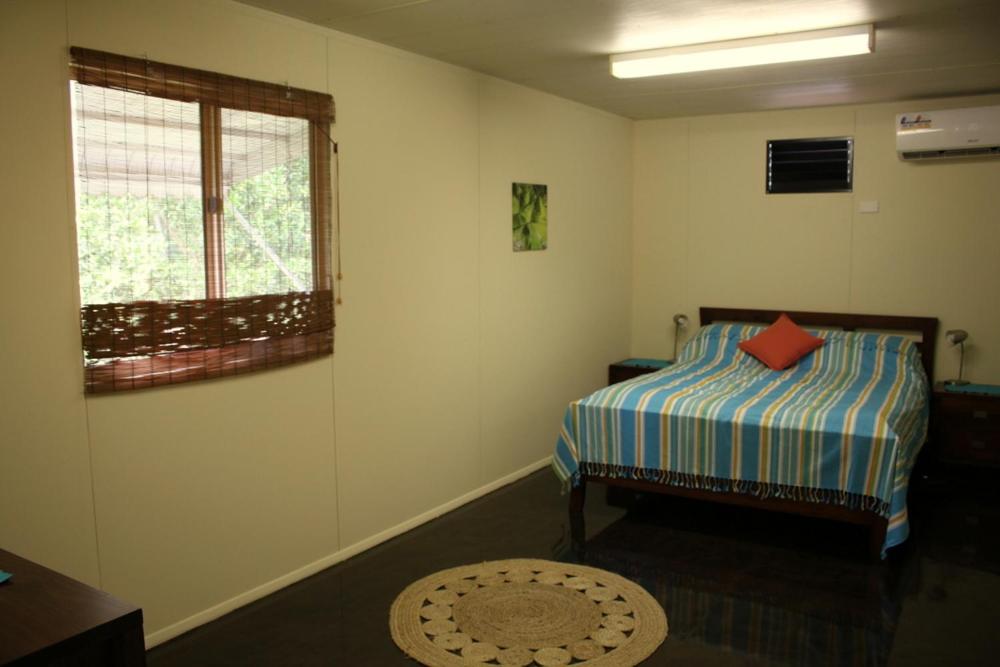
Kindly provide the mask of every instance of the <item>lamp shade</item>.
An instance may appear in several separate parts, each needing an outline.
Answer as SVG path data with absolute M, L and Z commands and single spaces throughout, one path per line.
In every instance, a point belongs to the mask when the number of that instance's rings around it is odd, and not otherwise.
M 675 328 L 674 332 L 673 349 L 673 355 L 672 359 L 676 360 L 677 358 L 678 340 L 680 336 L 680 331 L 686 328 L 689 321 L 687 315 L 680 313 L 678 313 L 673 316 L 672 320 Z

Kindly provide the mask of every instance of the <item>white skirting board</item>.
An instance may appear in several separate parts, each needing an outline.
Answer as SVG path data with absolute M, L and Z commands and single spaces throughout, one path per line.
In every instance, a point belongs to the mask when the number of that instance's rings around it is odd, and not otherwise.
M 383 531 L 361 541 L 222 602 L 145 636 L 146 647 L 151 648 L 257 600 L 304 579 L 442 515 L 518 480 L 551 464 L 551 457 L 547 457 Z

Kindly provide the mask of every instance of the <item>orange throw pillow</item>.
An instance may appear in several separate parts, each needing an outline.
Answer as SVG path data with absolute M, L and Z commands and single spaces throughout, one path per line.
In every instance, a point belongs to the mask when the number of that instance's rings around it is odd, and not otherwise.
M 800 359 L 825 343 L 824 339 L 813 336 L 794 323 L 786 314 L 782 314 L 774 324 L 750 339 L 739 343 L 738 347 L 745 352 L 752 355 L 773 370 L 783 370 L 793 365 Z

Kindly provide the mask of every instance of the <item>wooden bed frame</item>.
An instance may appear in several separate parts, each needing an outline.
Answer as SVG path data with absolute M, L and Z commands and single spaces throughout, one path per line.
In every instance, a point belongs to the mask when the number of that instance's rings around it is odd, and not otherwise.
M 751 495 L 732 492 L 715 492 L 668 485 L 642 480 L 622 479 L 592 475 L 583 475 L 580 484 L 572 489 L 570 496 L 571 529 L 574 543 L 581 546 L 584 532 L 582 512 L 586 495 L 586 482 L 597 482 L 620 488 L 652 492 L 807 516 L 830 519 L 867 526 L 869 533 L 869 554 L 875 560 L 879 560 L 887 529 L 887 520 L 874 512 L 852 509 L 824 503 L 812 503 L 776 498 L 761 499 Z M 919 333 L 921 337 L 917 344 L 929 382 L 933 386 L 934 355 L 938 325 L 938 318 L 748 309 L 703 307 L 699 310 L 701 325 L 724 322 L 771 324 L 784 312 L 796 323 L 805 327 L 834 328 L 848 331 L 863 330 L 890 331 L 896 333 Z

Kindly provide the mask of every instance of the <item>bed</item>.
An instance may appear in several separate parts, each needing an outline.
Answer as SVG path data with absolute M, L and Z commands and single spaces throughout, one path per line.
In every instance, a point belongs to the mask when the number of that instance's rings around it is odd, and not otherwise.
M 868 526 L 871 556 L 885 558 L 886 550 L 904 541 L 908 534 L 906 495 L 911 471 L 927 433 L 929 396 L 937 318 L 785 311 L 795 322 L 826 340 L 824 345 L 785 371 L 771 371 L 735 346 L 773 322 L 783 311 L 713 308 L 700 309 L 702 329 L 685 345 L 674 366 L 602 389 L 568 406 L 552 460 L 555 473 L 571 488 L 570 510 L 581 522 L 587 481 L 845 521 Z

